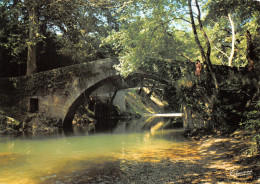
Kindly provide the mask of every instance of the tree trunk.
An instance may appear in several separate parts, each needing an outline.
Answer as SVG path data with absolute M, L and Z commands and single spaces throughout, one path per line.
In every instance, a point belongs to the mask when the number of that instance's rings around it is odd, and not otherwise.
M 29 41 L 27 42 L 28 46 L 27 65 L 26 75 L 29 75 L 35 73 L 37 70 L 37 58 L 36 60 L 37 44 L 38 26 L 38 17 L 37 13 L 36 6 L 35 2 L 29 1 L 31 0 L 27 0 L 25 1 L 29 16 Z
M 5 72 L 3 71 L 5 71 L 4 64 L 3 52 L 0 46 L 0 77 L 4 77 L 5 76 Z M 1 39 L 0 41 L 3 43 Z
M 216 118 L 212 112 L 214 111 L 215 107 L 215 101 L 219 93 L 219 87 L 214 70 L 213 70 L 210 58 L 211 50 L 210 42 L 206 33 L 203 28 L 203 26 L 201 20 L 201 15 L 199 6 L 197 0 L 195 0 L 196 6 L 198 11 L 198 15 L 197 17 L 199 25 L 200 31 L 202 32 L 204 39 L 206 43 L 206 49 L 207 47 L 206 53 L 204 50 L 199 39 L 199 38 L 196 27 L 193 14 L 191 2 L 193 0 L 188 0 L 189 10 L 191 21 L 194 37 L 195 37 L 195 41 L 200 50 L 203 62 L 205 62 L 207 68 L 208 80 L 206 81 L 210 82 L 210 79 L 213 79 L 215 87 L 213 94 L 207 97 L 206 98 L 208 102 L 204 102 L 205 104 L 206 109 L 209 109 L 206 111 L 209 116 L 208 120 L 210 120 L 214 122 L 216 122 Z
M 231 25 L 232 31 L 232 48 L 229 59 L 229 66 L 232 66 L 232 60 L 234 55 L 235 45 L 235 30 L 234 25 L 230 14 L 229 12 L 228 17 Z
M 205 53 L 201 44 L 199 40 L 196 27 L 193 15 L 191 3 L 191 0 L 189 0 L 189 12 L 191 20 L 192 28 L 195 39 L 195 41 L 197 45 L 198 46 L 201 53 L 201 55 L 204 62 L 206 59 Z
M 246 36 L 247 40 L 247 55 L 246 55 L 248 62 L 248 70 L 251 71 L 254 69 L 254 59 L 255 55 L 254 51 L 254 47 L 253 43 L 251 39 L 251 35 L 249 31 L 247 30 Z
M 201 20 L 201 15 L 199 6 L 197 0 L 195 0 L 197 9 L 198 11 L 198 20 L 200 29 L 204 37 L 206 43 L 207 49 L 206 54 L 203 48 L 199 39 L 195 23 L 192 9 L 191 2 L 193 0 L 189 0 L 188 2 L 189 8 L 189 12 L 191 20 L 192 27 L 195 38 L 195 41 L 198 46 L 201 53 L 202 58 L 203 62 L 205 62 L 207 66 L 207 69 L 213 79 L 215 85 L 215 89 L 217 93 L 219 91 L 219 87 L 218 82 L 216 78 L 216 76 L 213 70 L 210 58 L 211 50 L 210 42 L 206 33 L 203 28 L 203 26 Z

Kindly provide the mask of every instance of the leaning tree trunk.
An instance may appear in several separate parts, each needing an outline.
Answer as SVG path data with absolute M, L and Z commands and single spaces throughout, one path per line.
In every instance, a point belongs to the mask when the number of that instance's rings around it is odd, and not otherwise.
M 197 0 L 195 0 L 197 9 L 198 11 L 198 19 L 200 30 L 202 33 L 206 43 L 207 51 L 205 52 L 202 46 L 198 36 L 197 30 L 194 19 L 191 3 L 192 0 L 189 0 L 188 3 L 189 7 L 189 11 L 191 20 L 192 28 L 195 39 L 195 41 L 200 50 L 203 62 L 205 62 L 207 66 L 207 69 L 213 79 L 215 87 L 216 93 L 218 93 L 219 89 L 218 80 L 217 82 L 216 76 L 213 70 L 210 58 L 211 50 L 210 42 L 206 33 L 203 28 L 203 26 L 201 20 L 201 14 L 199 6 Z
M 189 11 L 191 22 L 193 32 L 195 39 L 195 41 L 200 51 L 203 62 L 205 63 L 207 68 L 206 69 L 208 77 L 207 83 L 210 83 L 210 79 L 213 79 L 214 85 L 215 87 L 212 95 L 205 95 L 205 100 L 204 104 L 206 109 L 205 111 L 208 115 L 209 116 L 208 120 L 210 120 L 215 123 L 211 124 L 213 125 L 217 122 L 216 120 L 216 116 L 214 116 L 214 112 L 216 107 L 215 102 L 218 97 L 219 91 L 219 87 L 217 79 L 214 71 L 212 65 L 210 58 L 211 52 L 211 47 L 209 39 L 205 31 L 204 30 L 201 20 L 201 14 L 199 6 L 197 0 L 195 0 L 196 5 L 198 13 L 197 17 L 199 25 L 200 30 L 203 35 L 205 43 L 206 43 L 206 52 L 204 49 L 201 43 L 198 35 L 197 28 L 195 23 L 191 4 L 192 0 L 188 0 Z M 209 89 L 205 89 L 210 91 L 212 91 Z
M 35 2 L 33 2 L 29 0 L 26 1 L 26 6 L 28 11 L 29 17 L 29 41 L 27 42 L 28 48 L 27 62 L 27 66 L 26 75 L 29 75 L 35 73 L 37 70 L 37 60 L 36 56 L 37 50 L 37 44 L 38 26 L 38 19 L 36 7 Z

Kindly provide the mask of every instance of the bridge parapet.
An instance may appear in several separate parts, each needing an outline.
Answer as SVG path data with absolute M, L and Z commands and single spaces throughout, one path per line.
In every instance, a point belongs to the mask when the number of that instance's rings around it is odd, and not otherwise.
M 111 76 L 116 75 L 116 71 L 112 66 L 117 63 L 117 59 L 104 59 L 96 61 L 69 66 L 48 71 L 36 73 L 32 75 L 28 76 L 17 77 L 11 78 L 4 78 L 0 79 L 0 93 L 2 98 L 0 100 L 0 106 L 16 106 L 18 105 L 24 109 L 22 110 L 32 110 L 30 107 L 34 98 L 34 103 L 38 103 L 38 109 L 33 109 L 36 111 L 43 113 L 47 113 L 52 116 L 57 116 L 57 114 L 61 114 L 61 118 L 63 119 L 66 113 L 67 107 L 71 105 L 76 98 L 87 88 L 99 81 L 103 79 Z M 35 102 L 36 99 L 39 102 Z
M 0 79 L 0 106 L 19 106 L 23 110 L 34 112 L 39 112 L 45 114 L 46 116 L 58 118 L 63 121 L 66 117 L 70 120 L 78 106 L 82 101 L 85 94 L 88 95 L 102 85 L 110 83 L 113 89 L 122 89 L 132 87 L 136 87 L 145 78 L 156 80 L 163 84 L 168 84 L 168 82 L 155 76 L 144 73 L 137 73 L 128 77 L 123 80 L 117 73 L 113 66 L 118 63 L 118 59 L 109 59 L 111 58 L 69 66 L 48 71 L 42 72 L 27 76 Z M 214 66 L 218 71 L 223 72 L 231 69 L 221 66 Z M 193 63 L 187 64 L 189 68 L 195 67 Z

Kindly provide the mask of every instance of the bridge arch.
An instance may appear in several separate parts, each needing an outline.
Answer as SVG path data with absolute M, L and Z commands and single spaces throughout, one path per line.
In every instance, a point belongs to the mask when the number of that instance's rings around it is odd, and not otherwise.
M 90 96 L 92 92 L 93 92 L 97 89 L 105 84 L 110 82 L 114 80 L 119 80 L 122 78 L 118 75 L 114 76 L 108 77 L 104 79 L 99 81 L 93 85 L 84 90 L 75 100 L 68 109 L 63 122 L 63 127 L 66 128 L 71 128 L 72 126 L 72 121 L 76 113 L 79 108 L 79 107 L 86 98 L 86 97 Z
M 86 97 L 88 97 L 96 90 L 102 86 L 109 83 L 117 89 L 120 90 L 120 89 L 124 89 L 136 87 L 142 83 L 144 79 L 151 79 L 157 81 L 162 84 L 167 85 L 168 81 L 159 78 L 153 75 L 141 73 L 134 73 L 125 78 L 121 77 L 120 75 L 116 75 L 108 77 L 97 82 L 91 86 L 86 88 L 73 102 L 69 107 L 67 110 L 66 114 L 63 121 L 63 127 L 68 129 L 72 127 L 72 122 L 77 111 L 84 100 L 86 100 Z

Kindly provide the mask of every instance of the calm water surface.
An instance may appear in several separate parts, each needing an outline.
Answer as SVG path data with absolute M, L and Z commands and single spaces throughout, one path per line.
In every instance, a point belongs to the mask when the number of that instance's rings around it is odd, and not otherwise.
M 182 137 L 183 129 L 174 129 L 166 130 L 158 129 L 165 123 L 159 119 L 153 121 L 154 125 L 142 130 L 144 126 L 144 120 L 130 122 L 126 123 L 122 122 L 112 131 L 107 133 L 94 133 L 90 134 L 86 133 L 80 134 L 76 132 L 74 135 L 62 133 L 58 135 L 33 136 L 27 137 L 23 136 L 17 137 L 0 136 L 0 184 L 27 184 L 50 183 L 70 183 L 69 180 L 80 180 L 83 172 L 84 177 L 94 178 L 97 175 L 102 175 L 102 173 L 93 172 L 103 168 L 110 168 L 112 175 L 124 170 L 127 162 L 157 162 L 166 159 L 191 159 L 196 156 L 195 147 L 194 143 L 190 142 Z

